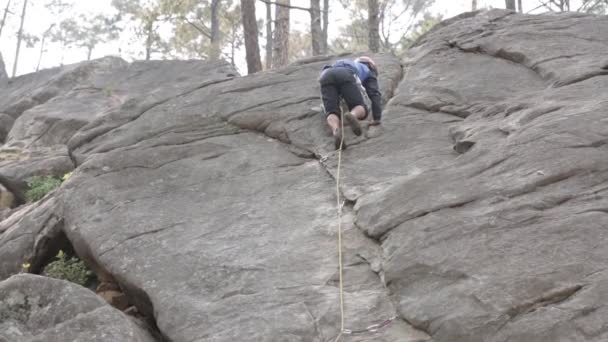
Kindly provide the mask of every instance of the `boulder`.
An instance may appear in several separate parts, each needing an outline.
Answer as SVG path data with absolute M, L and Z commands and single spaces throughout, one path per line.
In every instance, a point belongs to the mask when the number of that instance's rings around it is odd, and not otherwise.
M 139 323 L 128 316 L 110 306 L 88 289 L 66 281 L 27 274 L 19 274 L 0 282 L 0 341 L 52 342 L 75 341 L 96 341 L 100 342 L 117 341 L 150 342 L 156 341 L 152 334 Z

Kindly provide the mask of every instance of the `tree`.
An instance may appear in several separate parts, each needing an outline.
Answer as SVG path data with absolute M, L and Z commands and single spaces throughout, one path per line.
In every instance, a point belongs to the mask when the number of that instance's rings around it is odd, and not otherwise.
M 608 8 L 608 0 L 583 0 L 582 4 L 581 5 L 577 10 L 577 11 L 582 12 L 598 14 L 606 14 L 606 12 Z
M 52 0 L 49 2 L 47 2 L 44 6 L 50 13 L 52 15 L 55 17 L 59 16 L 69 10 L 72 9 L 73 5 L 71 2 L 67 2 L 66 0 Z
M 160 0 L 156 0 L 147 2 L 143 0 L 112 0 L 111 5 L 119 11 L 119 18 L 126 16 L 128 21 L 135 22 L 137 26 L 135 33 L 138 38 L 144 40 L 145 56 L 145 60 L 150 60 L 153 52 L 161 50 L 161 38 L 158 32 L 158 23 L 163 20 L 163 11 L 168 5 Z
M 310 12 L 311 22 L 310 26 L 311 28 L 311 40 L 312 54 L 316 56 L 322 54 L 323 46 L 322 39 L 323 41 L 323 32 L 321 26 L 321 19 L 320 0 L 311 0 L 310 2 L 311 8 Z
M 91 18 L 84 16 L 80 17 L 82 22 L 84 23 L 82 27 L 77 25 L 70 33 L 74 35 L 71 39 L 80 47 L 87 49 L 87 60 L 90 60 L 94 49 L 98 44 L 107 42 L 118 38 L 119 28 L 116 26 L 117 18 L 109 18 L 103 15 L 99 14 Z
M 505 3 L 506 9 L 515 11 L 516 10 L 515 5 L 515 0 L 505 0 Z
M 423 18 L 417 22 L 410 36 L 406 37 L 401 43 L 404 48 L 410 46 L 421 36 L 443 20 L 443 18 L 441 15 L 435 16 L 426 11 Z
M 245 43 L 246 57 L 248 69 L 248 73 L 252 74 L 262 70 L 258 41 L 258 29 L 255 12 L 255 0 L 241 0 L 241 12 Z
M 574 10 L 578 12 L 592 13 L 597 14 L 605 14 L 608 7 L 608 0 L 582 0 L 579 7 Z M 552 12 L 564 12 L 573 10 L 571 6 L 571 2 L 568 0 L 538 0 L 538 6 L 534 8 L 529 12 L 534 11 L 540 8 L 545 8 Z
M 62 21 L 58 27 L 56 23 L 52 23 L 41 35 L 39 39 L 40 41 L 40 47 L 38 61 L 36 67 L 36 71 L 39 71 L 43 56 L 46 51 L 45 47 L 48 39 L 49 39 L 53 42 L 60 42 L 62 54 L 61 59 L 61 63 L 62 65 L 65 51 L 65 48 L 71 44 L 75 36 L 78 25 L 75 20 L 71 19 Z M 72 8 L 72 4 L 63 0 L 53 0 L 43 5 L 53 18 L 60 18 L 64 13 Z
M 335 53 L 359 51 L 364 51 L 368 49 L 368 27 L 366 18 L 357 17 L 353 17 L 350 24 L 341 28 L 339 37 L 335 39 L 332 43 Z
M 424 16 L 424 11 L 432 5 L 435 0 L 403 0 L 399 1 L 393 0 L 384 0 L 380 9 L 381 44 L 381 48 L 385 51 L 395 53 L 404 47 L 401 43 L 411 34 L 416 25 L 416 21 L 422 16 Z M 398 38 L 394 39 L 394 33 L 399 33 Z M 397 30 L 393 29 L 395 25 L 399 28 Z
M 60 44 L 60 50 L 62 54 L 60 64 L 63 65 L 64 58 L 66 49 L 74 43 L 76 38 L 78 34 L 79 27 L 77 22 L 73 18 L 69 18 L 60 22 L 58 26 L 51 27 L 50 36 L 52 42 L 56 42 Z
M 291 63 L 297 60 L 305 58 L 310 57 L 312 52 L 311 43 L 312 43 L 308 33 L 294 30 L 290 32 L 290 36 L 289 41 L 290 41 L 288 61 Z
M 144 11 L 142 17 L 144 24 L 143 30 L 143 34 L 146 38 L 145 49 L 145 60 L 147 61 L 151 59 L 151 55 L 153 46 L 156 42 L 160 41 L 160 37 L 157 32 L 155 24 L 158 19 L 159 13 L 153 9 Z
M 380 43 L 379 50 L 389 52 L 395 53 L 404 48 L 402 43 L 412 32 L 416 25 L 416 21 L 420 19 L 426 9 L 432 5 L 435 0 L 383 0 L 378 1 L 379 7 L 379 23 Z M 334 52 L 347 51 L 357 51 L 368 50 L 369 46 L 368 11 L 369 0 L 357 0 L 351 1 L 345 0 L 341 0 L 342 6 L 349 9 L 350 13 L 351 23 L 340 29 L 341 33 L 339 37 L 332 42 L 334 46 Z
M 562 12 L 566 11 L 570 11 L 570 1 L 568 0 L 552 0 L 551 2 L 555 4 L 559 9 Z
M 179 1 L 169 0 L 162 0 L 161 9 L 165 19 L 174 23 L 174 33 L 169 42 L 169 48 L 178 53 L 190 57 L 198 57 L 216 61 L 223 56 L 230 57 L 230 53 L 224 54 L 224 47 L 231 46 L 233 37 L 232 33 L 234 20 L 241 15 L 239 6 L 232 0 L 183 0 Z
M 39 71 L 42 59 L 44 52 L 46 52 L 45 47 L 46 39 L 50 37 L 52 33 L 52 31 L 56 25 L 57 24 L 53 23 L 43 32 L 41 40 L 39 56 L 35 72 Z
M 2 33 L 2 32 L 6 22 L 7 17 L 9 12 L 11 1 L 12 0 L 8 0 L 3 15 L 2 21 L 0 24 L 0 37 Z
M 235 60 L 235 56 L 236 52 L 243 44 L 243 32 L 241 28 L 241 23 L 240 6 L 237 5 L 233 10 L 226 12 L 224 17 L 229 27 L 227 36 L 229 40 L 230 52 L 229 58 L 232 65 L 236 68 Z
M 328 37 L 329 15 L 329 0 L 324 0 L 323 23 L 322 35 L 323 33 L 322 42 L 322 53 L 327 55 L 328 51 Z
M 24 0 L 23 3 L 23 7 L 20 21 L 20 25 L 19 30 L 17 36 L 17 44 L 14 63 L 13 66 L 12 77 L 16 76 L 17 67 L 19 58 L 20 48 L 23 37 L 23 28 L 26 14 L 27 4 L 28 0 Z
M 271 3 L 267 2 L 265 3 L 266 7 L 266 52 L 265 56 L 266 68 L 268 70 L 272 68 L 273 40 L 272 19 L 272 10 Z
M 275 16 L 276 20 L 275 25 L 273 45 L 273 60 L 272 64 L 274 68 L 284 66 L 288 63 L 289 40 L 290 18 L 290 8 L 288 7 L 290 4 L 290 0 L 277 0 L 279 4 L 283 4 L 287 6 L 275 6 Z
M 518 0 L 518 11 L 519 13 L 523 13 L 523 11 L 522 0 Z
M 380 47 L 379 18 L 379 7 L 378 0 L 368 0 L 368 32 L 369 36 L 368 41 L 369 50 L 375 53 L 379 52 Z
M 474 11 L 478 10 L 477 9 L 477 0 L 472 0 L 471 10 Z
M 211 48 L 209 56 L 211 60 L 218 60 L 220 56 L 221 52 L 220 41 L 220 29 L 219 18 L 220 0 L 211 0 L 211 36 L 210 38 Z
M 608 0 L 583 0 L 581 7 L 577 9 L 577 11 L 582 12 L 592 13 L 599 14 L 606 14 L 606 13 L 608 9 Z
M 311 17 L 311 46 L 313 50 L 313 55 L 318 55 L 323 53 L 327 53 L 328 46 L 327 45 L 327 33 L 329 22 L 328 14 L 329 8 L 329 0 L 324 0 L 324 10 L 320 9 L 320 0 L 310 0 L 311 7 L 307 8 L 306 7 L 294 6 L 283 0 L 278 0 L 274 1 L 268 0 L 260 0 L 268 5 L 273 4 L 278 7 L 284 7 L 290 9 L 300 10 L 308 12 Z M 323 22 L 321 22 L 321 11 L 323 14 Z

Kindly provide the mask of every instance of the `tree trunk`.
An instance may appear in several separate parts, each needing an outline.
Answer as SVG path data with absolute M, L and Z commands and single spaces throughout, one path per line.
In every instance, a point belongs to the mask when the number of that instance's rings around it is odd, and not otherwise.
M 368 41 L 368 46 L 371 51 L 377 53 L 379 50 L 380 41 L 379 28 L 379 9 L 378 0 L 368 0 L 368 34 L 369 32 Z
M 93 49 L 93 47 L 87 47 L 88 51 L 87 56 L 87 61 L 90 61 Z
M 266 69 L 269 70 L 272 68 L 272 61 L 273 37 L 272 30 L 272 10 L 271 3 L 267 2 L 266 5 L 266 54 L 265 59 Z
M 284 66 L 288 63 L 289 37 L 290 11 L 288 7 L 275 5 L 275 17 L 276 21 L 274 35 L 273 50 L 273 67 L 277 68 L 278 67 Z M 286 5 L 290 5 L 290 0 L 278 0 L 277 3 L 281 3 Z
M 220 0 L 212 0 L 211 5 L 211 50 L 209 56 L 211 60 L 219 60 L 220 56 L 220 35 L 219 8 Z
M 518 11 L 519 13 L 523 13 L 523 11 L 522 0 L 518 0 Z
M 59 51 L 62 51 L 61 56 L 60 62 L 60 66 L 63 66 L 64 64 L 65 53 L 67 46 L 65 41 L 62 41 L 61 44 L 61 50 Z
M 237 29 L 238 29 L 234 23 L 233 24 L 232 28 L 231 45 L 231 64 L 233 67 L 237 67 L 235 65 L 235 60 L 236 44 L 237 36 L 236 38 L 237 32 L 236 34 Z
M 40 68 L 41 62 L 43 56 L 45 43 L 46 37 L 46 35 L 43 35 L 41 42 L 39 57 L 35 71 L 38 72 Z
M 472 0 L 471 10 L 474 11 L 478 10 L 477 9 L 477 0 Z
M 5 84 L 7 83 L 9 78 L 7 73 L 6 70 L 5 65 L 2 54 L 0 52 L 0 84 Z
M 516 10 L 515 5 L 515 0 L 505 0 L 505 3 L 506 9 L 515 11 Z
M 570 0 L 563 0 L 564 5 L 564 9 L 567 11 L 570 11 Z
M 321 27 L 321 19 L 320 4 L 320 0 L 310 0 L 311 12 L 310 10 L 311 24 L 311 37 L 312 55 L 315 56 L 322 54 L 322 43 L 323 35 Z
M 247 65 L 249 74 L 252 74 L 262 70 L 258 41 L 258 30 L 255 13 L 255 0 L 241 0 L 241 12 L 244 35 L 245 43 Z
M 323 10 L 324 8 L 323 17 L 323 27 L 322 48 L 322 53 L 327 55 L 328 51 L 328 40 L 329 10 L 329 0 L 324 0 L 324 5 Z
M 150 22 L 147 22 L 145 27 L 147 39 L 146 37 L 146 50 L 145 61 L 149 61 L 151 57 L 151 53 L 153 40 L 153 33 L 154 35 L 153 26 L 153 21 L 148 21 Z
M 28 0 L 24 0 L 23 4 L 23 8 L 20 23 L 20 27 L 18 33 L 17 45 L 16 49 L 15 58 L 13 66 L 12 77 L 16 76 L 18 62 L 20 50 L 20 48 L 23 36 L 23 31 L 24 21 L 26 13 L 27 4 Z
M 3 28 L 4 28 L 6 21 L 9 10 L 10 5 L 11 1 L 12 0 L 8 0 L 7 4 L 5 8 L 2 20 L 2 22 L 0 25 L 0 36 L 1 36 Z

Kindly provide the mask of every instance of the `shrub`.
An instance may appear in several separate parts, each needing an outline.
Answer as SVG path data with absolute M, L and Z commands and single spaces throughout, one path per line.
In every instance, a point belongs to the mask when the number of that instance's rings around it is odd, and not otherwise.
M 29 202 L 33 202 L 41 199 L 48 193 L 52 191 L 60 186 L 62 182 L 61 180 L 51 176 L 36 176 L 29 179 L 28 184 L 30 189 L 25 193 L 26 199 Z
M 68 258 L 64 252 L 60 250 L 56 257 L 56 260 L 47 265 L 44 270 L 44 274 L 51 277 L 65 280 L 85 286 L 93 277 L 93 272 L 86 267 L 83 261 L 75 257 Z

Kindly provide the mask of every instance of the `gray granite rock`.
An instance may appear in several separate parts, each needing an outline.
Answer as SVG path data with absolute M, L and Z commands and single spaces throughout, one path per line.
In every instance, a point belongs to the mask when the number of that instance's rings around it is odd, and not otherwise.
M 96 341 L 100 342 L 117 341 L 149 342 L 156 341 L 148 331 L 126 315 L 111 307 L 91 291 L 78 285 L 66 281 L 26 274 L 20 274 L 0 282 L 0 341 L 18 342 L 37 342 Z

